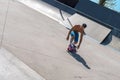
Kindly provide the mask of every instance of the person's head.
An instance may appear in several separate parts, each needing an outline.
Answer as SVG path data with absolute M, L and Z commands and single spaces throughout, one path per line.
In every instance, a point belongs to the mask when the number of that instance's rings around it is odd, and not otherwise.
M 85 29 L 87 26 L 84 22 L 82 25 Z

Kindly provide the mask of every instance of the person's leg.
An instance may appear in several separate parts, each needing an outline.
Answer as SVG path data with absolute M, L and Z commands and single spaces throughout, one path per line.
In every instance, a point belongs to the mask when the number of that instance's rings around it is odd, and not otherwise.
M 71 34 L 70 45 L 77 47 L 75 45 L 78 43 L 79 33 L 74 31 L 71 31 Z M 74 41 L 74 42 L 73 43 L 73 41 Z
M 78 43 L 79 33 L 77 32 L 73 32 L 75 33 L 74 44 L 74 45 Z
M 74 31 L 71 31 L 70 36 L 71 34 L 70 40 L 70 44 L 69 44 L 67 49 L 68 51 L 72 51 L 73 45 L 73 40 L 75 39 L 75 35 Z
M 74 36 L 71 36 L 70 43 L 72 43 L 75 38 Z
M 79 34 L 74 31 L 71 31 L 70 36 L 71 34 L 70 43 L 67 49 L 69 51 L 75 51 L 76 53 L 76 48 L 75 44 L 78 42 L 78 38 Z M 73 43 L 73 41 L 74 41 L 74 42 Z
M 75 38 L 75 34 L 74 31 L 71 31 L 71 35 L 70 44 L 72 43 Z

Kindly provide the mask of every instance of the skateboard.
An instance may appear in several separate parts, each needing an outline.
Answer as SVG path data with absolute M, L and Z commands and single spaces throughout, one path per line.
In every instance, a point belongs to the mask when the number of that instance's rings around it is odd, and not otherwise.
M 68 48 L 67 49 L 68 52 L 76 52 L 76 46 L 73 44 L 69 44 Z

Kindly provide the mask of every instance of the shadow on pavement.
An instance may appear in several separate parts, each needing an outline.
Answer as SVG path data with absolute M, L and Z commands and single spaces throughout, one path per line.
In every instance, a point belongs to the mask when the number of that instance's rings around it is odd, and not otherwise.
M 83 64 L 87 69 L 91 69 L 87 64 L 85 60 L 78 54 L 74 52 L 68 52 L 71 56 L 79 62 Z

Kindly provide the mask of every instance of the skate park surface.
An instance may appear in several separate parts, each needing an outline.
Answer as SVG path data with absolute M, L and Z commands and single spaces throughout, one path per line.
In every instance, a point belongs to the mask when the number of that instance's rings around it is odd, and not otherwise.
M 84 36 L 83 41 L 80 47 L 80 49 L 78 49 L 77 53 L 67 53 L 66 49 L 70 41 L 66 41 L 66 38 L 68 31 L 65 27 L 65 26 L 60 23 L 62 22 L 58 22 L 59 20 L 52 19 L 51 17 L 46 16 L 46 15 L 35 10 L 31 8 L 16 0 L 1 0 L 0 3 L 2 7 L 0 9 L 0 32 L 1 44 L 0 55 L 2 55 L 5 53 L 6 56 L 11 54 L 12 55 L 17 58 L 15 60 L 12 56 L 12 60 L 10 59 L 6 59 L 11 63 L 13 63 L 10 65 L 16 65 L 12 61 L 17 61 L 18 60 L 30 69 L 28 73 L 26 71 L 26 76 L 27 75 L 31 72 L 31 77 L 34 73 L 36 79 L 34 79 L 30 77 L 31 80 L 81 80 L 119 80 L 120 76 L 120 63 L 119 65 L 120 59 L 120 52 L 107 46 L 102 45 L 97 41 L 87 35 Z M 7 73 L 3 75 L 7 78 Z M 15 67 L 11 67 L 12 70 Z M 19 72 L 14 72 L 14 74 L 15 74 Z M 15 78 L 18 79 L 18 77 L 13 77 Z M 6 13 L 7 11 L 7 16 L 5 15 Z M 24 71 L 25 73 L 24 68 L 22 71 Z M 8 80 L 6 79 L 1 79 L 4 80 Z M 21 72 L 21 68 L 17 68 L 20 69 Z M 28 79 L 24 79 L 22 80 L 26 80 Z M 9 6 L 6 5 L 9 4 Z M 22 75 L 25 76 L 25 74 Z M 20 0 L 23 1 L 25 0 Z M 50 9 L 50 4 L 49 7 Z M 66 15 L 69 16 L 71 15 Z

